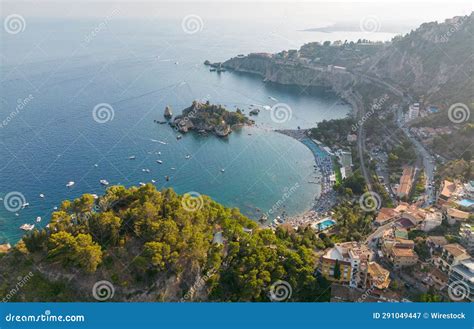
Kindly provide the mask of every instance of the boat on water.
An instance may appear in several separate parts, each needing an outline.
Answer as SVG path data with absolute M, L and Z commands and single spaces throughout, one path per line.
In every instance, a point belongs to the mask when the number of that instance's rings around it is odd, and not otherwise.
M 140 187 L 141 186 L 145 186 L 146 184 L 142 182 L 139 182 Z
M 133 155 L 129 157 L 129 160 L 135 160 L 136 158 L 137 157 Z
M 142 171 L 143 172 L 149 173 L 150 171 L 151 170 L 147 168 L 143 168 Z
M 170 119 L 171 119 L 173 115 L 172 110 L 170 106 L 166 106 L 164 113 L 164 117 L 169 120 Z
M 177 140 L 180 140 L 182 137 L 182 135 L 178 135 L 176 136 Z
M 156 181 L 152 179 L 151 181 L 152 183 L 156 183 Z
M 30 231 L 34 229 L 35 225 L 33 224 L 28 224 L 26 223 L 22 225 L 21 224 L 20 229 L 21 229 L 25 231 Z
M 98 164 L 94 164 L 94 167 L 98 167 Z
M 36 222 L 41 222 L 42 219 L 39 215 L 36 219 Z
M 225 171 L 224 167 L 223 169 L 222 167 L 221 172 L 224 173 Z
M 176 170 L 176 168 L 174 167 L 169 168 L 172 170 Z
M 271 96 L 268 96 L 268 98 L 274 101 L 279 101 L 277 99 Z
M 165 180 L 168 181 L 169 181 L 170 177 L 169 179 L 169 176 L 165 176 Z
M 164 162 L 161 160 L 156 160 L 157 163 L 161 164 Z
M 71 187 L 75 185 L 75 182 L 73 181 L 69 181 L 66 185 L 66 187 L 70 188 Z
M 30 204 L 28 202 L 24 202 L 22 205 L 22 207 L 23 209 L 29 206 Z
M 190 159 L 191 157 L 191 155 L 186 155 L 185 157 L 186 159 Z
M 262 107 L 266 110 L 271 110 L 271 107 L 267 105 L 265 105 Z
M 101 184 L 105 186 L 108 186 L 109 184 L 109 182 L 107 180 L 103 179 L 101 179 L 100 181 L 100 185 Z
M 42 193 L 40 194 L 39 195 L 40 198 L 44 198 L 46 196 Z

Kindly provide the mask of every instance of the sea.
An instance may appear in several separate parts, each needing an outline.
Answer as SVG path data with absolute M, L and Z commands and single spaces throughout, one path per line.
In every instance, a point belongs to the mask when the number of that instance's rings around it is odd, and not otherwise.
M 26 18 L 23 29 L 17 34 L 1 30 L 0 97 L 0 243 L 16 243 L 24 233 L 19 227 L 25 223 L 43 227 L 48 223 L 53 209 L 66 199 L 74 199 L 85 193 L 103 194 L 106 188 L 99 183 L 103 178 L 113 185 L 135 186 L 154 181 L 157 188 L 171 187 L 179 193 L 194 192 L 207 195 L 228 207 L 237 207 L 250 218 L 257 219 L 264 213 L 296 215 L 310 209 L 320 190 L 313 154 L 305 145 L 274 130 L 314 127 L 319 121 L 346 117 L 352 108 L 330 91 L 264 83 L 260 77 L 230 72 L 210 72 L 204 61 L 223 61 L 231 57 L 252 52 L 276 52 L 286 49 L 297 49 L 306 42 L 343 39 L 358 40 L 364 32 L 341 33 L 303 32 L 276 22 L 244 22 L 208 19 L 204 23 L 197 19 L 198 28 L 187 26 L 181 17 L 154 19 L 70 18 Z M 156 124 L 155 120 L 162 121 L 165 107 L 171 106 L 174 116 L 190 105 L 193 100 L 207 100 L 233 111 L 240 107 L 246 114 L 253 106 L 261 109 L 254 126 L 234 131 L 227 139 L 188 133 L 177 139 L 177 133 L 166 124 Z M 292 111 L 276 121 L 268 108 L 282 103 Z M 378 39 L 389 39 L 391 35 L 382 32 Z M 75 181 L 74 187 L 65 187 L 69 181 Z

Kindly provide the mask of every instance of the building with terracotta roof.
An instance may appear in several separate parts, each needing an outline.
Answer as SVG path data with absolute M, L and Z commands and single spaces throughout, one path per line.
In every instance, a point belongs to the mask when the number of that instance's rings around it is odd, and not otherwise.
M 414 250 L 410 248 L 393 247 L 388 254 L 388 259 L 390 260 L 396 270 L 403 267 L 412 266 L 416 264 L 418 260 L 418 257 Z
M 401 236 L 396 234 L 396 228 L 392 228 L 384 233 L 382 240 L 382 250 L 395 269 L 413 265 L 417 263 L 418 259 L 417 255 L 414 251 L 414 241 Z
M 442 271 L 448 274 L 450 274 L 453 266 L 457 265 L 462 261 L 470 258 L 470 256 L 466 249 L 459 244 L 455 243 L 449 244 L 443 246 L 441 255 L 433 259 L 435 265 Z
M 384 268 L 376 262 L 368 262 L 367 271 L 366 283 L 366 287 L 374 287 L 381 290 L 388 288 L 390 283 L 390 272 Z
M 428 247 L 429 247 L 431 256 L 436 255 L 441 255 L 443 246 L 448 244 L 448 242 L 444 236 L 431 236 L 427 237 L 426 242 L 426 243 Z
M 413 182 L 414 173 L 415 171 L 413 167 L 409 166 L 408 166 L 403 169 L 402 177 L 401 175 L 399 186 L 397 190 L 397 196 L 400 198 L 408 197 L 412 188 Z
M 457 222 L 463 222 L 467 221 L 469 217 L 469 213 L 467 212 L 462 211 L 458 209 L 449 207 L 451 208 L 447 208 L 446 215 L 448 223 L 451 225 L 455 224 Z
M 444 180 L 441 187 L 441 191 L 438 196 L 437 201 L 439 205 L 443 205 L 447 203 L 451 197 L 452 195 L 456 190 L 456 184 L 453 182 L 446 180 Z
M 374 224 L 380 226 L 384 225 L 393 220 L 399 217 L 400 213 L 398 212 L 393 208 L 388 208 L 384 207 L 379 210 L 379 211 L 375 220 L 374 219 Z

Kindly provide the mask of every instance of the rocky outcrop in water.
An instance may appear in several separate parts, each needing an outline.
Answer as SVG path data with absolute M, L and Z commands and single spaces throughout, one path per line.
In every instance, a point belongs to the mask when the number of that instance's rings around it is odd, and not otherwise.
M 215 105 L 208 102 L 204 103 L 196 101 L 195 100 L 191 106 L 183 110 L 182 114 L 175 117 L 171 125 L 181 133 L 186 133 L 190 131 L 196 131 L 200 133 L 211 133 L 217 136 L 222 137 L 228 136 L 232 132 L 232 128 L 238 126 L 253 124 L 253 121 L 244 116 L 240 110 L 233 112 L 228 111 L 220 105 Z

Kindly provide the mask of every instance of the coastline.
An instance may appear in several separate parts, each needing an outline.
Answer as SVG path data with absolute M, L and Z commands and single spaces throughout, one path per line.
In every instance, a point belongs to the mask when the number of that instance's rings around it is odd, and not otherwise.
M 321 191 L 319 195 L 315 195 L 313 206 L 309 210 L 293 216 L 287 217 L 284 223 L 289 224 L 295 227 L 311 225 L 321 220 L 326 217 L 328 211 L 332 208 L 336 201 L 336 193 L 332 188 L 334 183 L 333 176 L 334 178 L 333 165 L 331 155 L 324 148 L 323 144 L 315 140 L 308 137 L 306 133 L 308 130 L 304 129 L 300 130 L 289 129 L 287 130 L 275 130 L 275 132 L 288 136 L 298 141 L 309 148 L 315 158 L 315 162 L 314 169 L 320 174 L 319 183 L 321 187 Z

